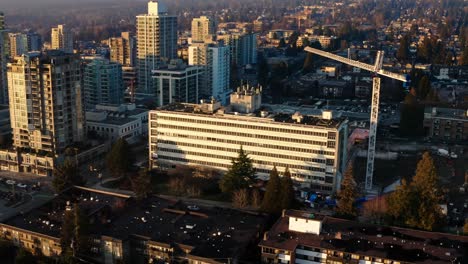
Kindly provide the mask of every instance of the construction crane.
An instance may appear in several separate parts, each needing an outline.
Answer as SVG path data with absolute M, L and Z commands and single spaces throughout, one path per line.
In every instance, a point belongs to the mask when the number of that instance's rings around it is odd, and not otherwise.
M 330 59 L 349 65 L 372 72 L 374 73 L 373 80 L 372 99 L 370 121 L 367 164 L 366 168 L 365 189 L 367 191 L 371 191 L 372 187 L 375 153 L 376 139 L 379 109 L 380 86 L 381 80 L 379 75 L 387 77 L 407 83 L 409 80 L 406 75 L 398 74 L 391 72 L 382 69 L 384 55 L 384 51 L 378 51 L 374 65 L 363 63 L 349 58 L 345 58 L 334 54 L 310 47 L 306 47 L 305 51 Z

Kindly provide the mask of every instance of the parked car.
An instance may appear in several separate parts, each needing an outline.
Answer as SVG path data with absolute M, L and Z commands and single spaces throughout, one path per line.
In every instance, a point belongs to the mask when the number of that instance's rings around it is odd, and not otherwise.
M 17 183 L 13 180 L 8 180 L 5 182 L 9 185 L 13 185 Z
M 17 186 L 17 187 L 22 188 L 27 188 L 27 185 L 22 183 L 18 183 Z

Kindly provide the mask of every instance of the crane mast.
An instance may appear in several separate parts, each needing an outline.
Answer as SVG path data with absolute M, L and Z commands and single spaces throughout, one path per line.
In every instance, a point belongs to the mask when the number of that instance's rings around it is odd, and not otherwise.
M 383 64 L 384 52 L 379 50 L 374 65 L 369 64 L 350 59 L 348 54 L 348 58 L 342 57 L 332 53 L 309 47 L 306 47 L 305 51 L 330 59 L 349 65 L 372 72 L 374 73 L 373 80 L 373 85 L 371 101 L 371 106 L 370 125 L 369 132 L 368 153 L 366 169 L 365 187 L 366 191 L 372 190 L 373 180 L 373 175 L 375 155 L 377 128 L 379 113 L 381 79 L 377 76 L 383 76 L 404 82 L 408 81 L 406 76 L 399 74 L 383 70 L 382 68 Z

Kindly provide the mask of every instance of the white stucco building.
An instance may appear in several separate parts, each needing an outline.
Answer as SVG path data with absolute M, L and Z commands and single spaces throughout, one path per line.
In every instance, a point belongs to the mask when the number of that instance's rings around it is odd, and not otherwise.
M 256 169 L 258 178 L 267 179 L 274 165 L 281 172 L 288 167 L 294 180 L 300 183 L 304 187 L 308 187 L 325 192 L 333 192 L 341 180 L 341 176 L 346 159 L 347 120 L 340 117 L 333 117 L 333 113 L 326 111 L 320 116 L 306 116 L 299 113 L 291 114 L 258 110 L 252 113 L 244 114 L 233 112 L 230 107 L 221 107 L 219 102 L 212 101 L 199 104 L 183 104 L 171 105 L 149 112 L 149 127 L 150 163 L 153 167 L 170 168 L 178 164 L 201 166 L 205 166 L 225 171 L 231 166 L 231 159 L 237 157 L 241 146 L 249 155 Z

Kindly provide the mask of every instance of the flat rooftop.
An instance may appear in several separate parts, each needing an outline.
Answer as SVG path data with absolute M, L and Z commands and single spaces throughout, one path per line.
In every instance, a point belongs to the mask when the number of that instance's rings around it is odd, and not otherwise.
M 126 240 L 137 237 L 146 240 L 162 244 L 166 244 L 171 247 L 191 249 L 190 255 L 206 258 L 218 258 L 235 257 L 258 237 L 267 219 L 263 216 L 225 208 L 195 206 L 178 201 L 164 199 L 153 196 L 137 204 L 134 199 L 128 196 L 91 189 L 78 187 L 74 187 L 57 196 L 49 202 L 26 213 L 19 214 L 6 220 L 3 224 L 53 237 L 59 238 L 68 202 L 72 207 L 75 203 L 88 215 L 88 219 L 95 219 L 89 227 L 90 233 L 96 236 L 107 236 L 115 239 Z
M 468 109 L 463 110 L 463 109 L 443 108 L 426 107 L 425 110 L 425 114 L 429 114 L 433 117 L 456 119 L 464 120 L 468 121 Z
M 3 222 L 3 224 L 11 226 L 57 238 L 59 238 L 65 213 L 67 202 L 71 205 L 78 204 L 80 207 L 89 217 L 98 213 L 106 208 L 113 208 L 120 203 L 124 203 L 129 197 L 122 196 L 81 188 L 72 188 L 57 196 L 49 202 L 26 213 L 19 214 Z M 102 227 L 97 223 L 91 227 L 96 232 Z
M 121 126 L 137 120 L 136 118 L 124 117 L 115 117 L 107 116 L 105 119 L 101 120 L 87 120 L 86 123 L 90 124 L 94 123 L 99 124 L 104 124 Z
M 292 107 L 287 106 L 283 107 L 276 105 L 264 105 L 258 110 L 252 113 L 246 114 L 231 111 L 229 106 L 227 107 L 222 107 L 213 112 L 207 112 L 200 110 L 202 109 L 201 105 L 197 104 L 178 103 L 161 107 L 156 110 L 174 112 L 179 112 L 200 115 L 208 115 L 215 116 L 218 118 L 239 119 L 259 122 L 296 124 L 310 126 L 333 128 L 337 128 L 347 119 L 335 112 L 333 112 L 333 119 L 326 119 L 322 118 L 322 110 L 309 110 L 303 113 Z M 303 118 L 300 123 L 293 119 L 293 115 L 298 111 Z
M 300 245 L 333 250 L 369 256 L 389 259 L 397 261 L 417 263 L 462 263 L 468 259 L 468 237 L 448 234 L 422 231 L 393 227 L 372 225 L 325 216 L 316 215 L 304 217 L 305 212 L 289 210 L 274 225 L 268 233 L 267 239 L 261 241 L 259 245 L 262 246 L 293 251 Z M 289 217 L 297 217 L 321 220 L 322 228 L 320 235 L 289 231 Z
M 124 214 L 113 221 L 110 227 L 106 229 L 105 235 L 125 240 L 129 235 L 136 235 L 157 242 L 171 245 L 176 244 L 183 247 L 193 248 L 190 254 L 196 256 L 208 258 L 215 258 L 235 256 L 239 249 L 245 248 L 258 233 L 265 220 L 264 217 L 241 212 L 235 210 L 219 208 L 208 208 L 200 207 L 195 210 L 190 210 L 189 205 L 178 201 L 171 201 L 156 197 L 152 197 L 145 201 L 145 208 L 133 207 L 127 209 Z

